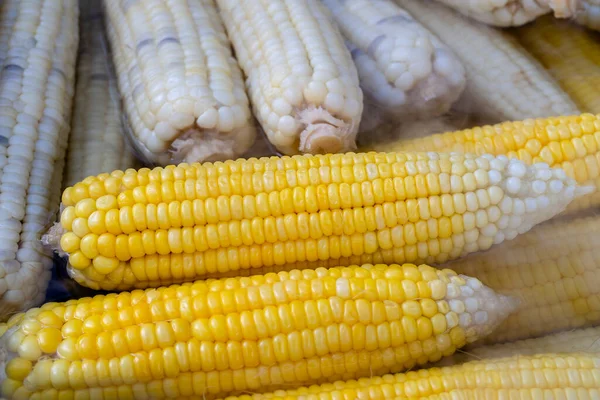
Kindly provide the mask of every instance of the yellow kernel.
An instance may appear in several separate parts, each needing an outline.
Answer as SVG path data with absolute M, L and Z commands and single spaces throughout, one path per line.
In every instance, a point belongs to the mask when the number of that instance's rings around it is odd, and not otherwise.
M 18 381 L 22 382 L 29 374 L 32 370 L 33 366 L 32 362 L 23 358 L 14 358 L 7 363 L 5 369 L 6 374 L 8 378 Z
M 77 218 L 73 221 L 72 225 L 72 229 L 73 233 L 74 233 L 81 238 L 82 238 L 90 232 L 87 222 L 87 219 L 83 218 Z
M 81 238 L 72 232 L 65 232 L 61 237 L 60 242 L 60 249 L 66 253 L 73 253 L 79 250 Z
M 26 336 L 19 346 L 18 351 L 19 356 L 28 360 L 37 361 L 42 355 L 42 350 L 41 350 L 36 336 L 30 335 L 31 336 Z
M 76 337 L 80 336 L 83 332 L 82 327 L 83 329 L 83 322 L 78 319 L 71 319 L 64 324 L 61 330 L 62 336 L 66 338 L 69 337 Z
M 57 349 L 59 344 L 62 340 L 62 334 L 60 329 L 54 328 L 45 328 L 40 330 L 37 334 L 37 338 L 38 342 L 40 348 L 44 353 L 49 354 L 55 353 Z
M 91 264 L 91 260 L 84 255 L 81 251 L 76 251 L 76 252 L 70 255 L 69 258 L 69 265 L 78 270 L 82 270 L 86 268 Z
M 89 198 L 79 201 L 75 207 L 76 216 L 82 218 L 88 218 L 95 210 L 96 212 L 96 203 L 93 199 Z
M 61 226 L 67 231 L 71 231 L 72 227 L 73 221 L 77 218 L 75 210 L 75 207 L 71 206 L 65 208 L 61 214 Z
M 96 234 L 91 233 L 86 235 L 81 239 L 80 246 L 81 251 L 86 258 L 92 259 L 98 255 L 98 251 L 97 247 L 98 237 Z
M 116 196 L 112 194 L 108 194 L 101 197 L 96 200 L 96 209 L 106 211 L 117 208 L 118 204 L 118 202 Z
M 110 258 L 102 256 L 97 256 L 99 257 L 94 258 L 93 263 L 95 270 L 99 273 L 103 275 L 107 275 L 117 269 L 119 265 L 119 260 L 115 258 Z

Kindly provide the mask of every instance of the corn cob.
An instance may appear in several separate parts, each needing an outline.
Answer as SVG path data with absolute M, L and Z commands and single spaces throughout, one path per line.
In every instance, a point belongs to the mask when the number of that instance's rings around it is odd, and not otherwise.
M 533 58 L 513 37 L 506 33 L 470 20 L 438 3 L 424 0 L 396 0 L 397 4 L 408 11 L 417 20 L 443 40 L 458 57 L 466 68 L 467 86 L 461 101 L 468 104 L 470 113 L 497 121 L 517 120 L 558 115 L 577 114 L 578 110 L 573 102 L 538 61 Z M 481 62 L 483 56 L 486 62 Z
M 598 246 L 600 238 L 600 216 L 587 216 L 571 220 L 561 219 L 540 225 L 517 240 L 505 243 L 485 253 L 474 255 L 451 263 L 447 266 L 461 273 L 477 277 L 485 284 L 500 292 L 521 299 L 521 305 L 518 311 L 513 314 L 487 339 L 487 343 L 495 343 L 537 337 L 556 332 L 600 323 L 600 250 Z
M 80 41 L 77 68 L 77 81 L 73 114 L 72 131 L 70 135 L 65 173 L 65 186 L 70 186 L 89 176 L 118 169 L 126 169 L 135 166 L 135 157 L 128 147 L 121 121 L 121 110 L 116 78 L 108 51 L 109 47 L 104 35 L 100 1 L 80 0 Z
M 539 60 L 561 85 L 564 90 L 568 93 L 580 109 L 585 112 L 600 113 L 600 96 L 596 90 L 600 85 L 600 45 L 594 37 L 587 32 L 573 24 L 544 17 L 532 24 L 521 28 L 516 32 L 516 36 L 526 49 Z
M 566 353 L 600 353 L 600 327 L 593 327 L 595 328 L 578 329 L 551 335 L 533 339 L 522 340 L 514 342 L 480 347 L 470 350 L 465 353 L 468 357 L 482 359 L 511 357 L 517 355 L 531 355 L 547 353 L 565 354 Z
M 600 378 L 598 372 L 600 365 L 600 357 L 596 354 L 575 353 L 565 355 L 547 354 L 535 356 L 506 358 L 491 360 L 475 361 L 465 364 L 450 367 L 426 369 L 400 374 L 346 381 L 262 394 L 231 396 L 224 400 L 273 400 L 316 399 L 323 400 L 346 399 L 390 400 L 417 399 L 458 399 L 465 400 L 488 399 L 596 399 L 600 397 Z
M 353 149 L 362 111 L 363 100 L 356 69 L 342 36 L 324 5 L 318 0 L 288 0 L 275 2 L 267 0 L 217 0 L 224 21 L 239 62 L 247 77 L 246 81 L 255 114 L 271 143 L 284 154 L 309 153 L 331 153 L 347 151 Z
M 453 8 L 466 16 L 488 24 L 501 27 L 520 26 L 532 21 L 541 16 L 546 14 L 553 13 L 553 17 L 558 18 L 572 18 L 580 13 L 581 0 L 535 0 L 535 1 L 523 0 L 436 0 Z
M 528 164 L 544 162 L 555 168 L 563 168 L 568 176 L 575 178 L 580 184 L 592 185 L 597 189 L 594 193 L 576 200 L 572 203 L 567 212 L 577 211 L 593 205 L 600 204 L 600 142 L 600 115 L 583 114 L 579 116 L 560 117 L 512 122 L 435 135 L 411 140 L 400 140 L 392 146 L 395 151 L 427 151 L 464 152 L 476 154 L 484 154 L 505 155 L 512 159 L 519 159 Z
M 461 94 L 465 86 L 465 70 L 454 54 L 436 37 L 420 25 L 407 13 L 390 0 L 324 0 L 323 2 L 330 10 L 345 38 L 357 68 L 365 99 L 397 119 L 433 117 L 446 113 Z
M 564 209 L 570 201 L 589 189 L 579 187 L 560 170 L 552 170 L 541 164 L 533 167 L 502 157 L 425 153 L 349 154 L 342 155 L 286 157 L 203 165 L 197 164 L 164 169 L 129 171 L 104 180 L 91 178 L 65 191 L 60 227 L 60 249 L 69 255 L 72 276 L 82 284 L 92 288 L 115 289 L 154 287 L 242 269 L 371 254 L 379 249 L 396 249 L 399 258 L 395 262 L 444 262 L 513 238 Z M 123 182 L 129 182 L 130 188 L 118 193 Z M 503 214 L 500 206 L 512 212 Z
M 445 270 L 408 265 L 386 265 L 295 271 L 269 275 L 208 281 L 143 292 L 124 293 L 50 304 L 23 314 L 0 339 L 0 371 L 5 376 L 0 395 L 4 398 L 48 398 L 50 392 L 67 397 L 120 392 L 120 398 L 177 398 L 195 395 L 221 396 L 230 392 L 273 388 L 280 386 L 367 376 L 374 372 L 400 371 L 452 354 L 456 349 L 489 333 L 515 306 L 510 298 L 497 295 L 474 279 Z
M 0 320 L 7 318 L 9 314 L 36 305 L 44 299 L 52 264 L 51 253 L 42 247 L 40 234 L 58 209 L 60 197 L 64 158 L 69 132 L 78 34 L 77 29 L 78 6 L 76 0 L 6 0 L 0 3 L 0 110 Z
M 255 129 L 241 71 L 231 52 L 230 45 L 213 0 L 177 0 L 164 2 L 156 0 L 106 0 L 108 30 L 121 93 L 134 145 L 148 162 L 159 164 L 217 160 L 234 158 L 245 152 L 255 140 Z
M 582 10 L 579 11 L 576 16 L 576 21 L 580 24 L 594 30 L 600 30 L 600 0 L 581 0 L 582 6 Z

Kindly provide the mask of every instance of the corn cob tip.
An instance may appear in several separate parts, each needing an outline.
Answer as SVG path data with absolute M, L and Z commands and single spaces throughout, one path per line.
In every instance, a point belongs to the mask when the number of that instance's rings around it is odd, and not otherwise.
M 301 122 L 306 124 L 306 128 L 301 132 L 300 137 L 299 151 L 303 153 L 318 154 L 336 153 L 350 151 L 356 149 L 356 144 L 355 142 L 356 130 L 353 123 L 349 124 L 342 120 L 335 118 L 326 110 L 322 108 L 311 107 L 304 110 L 299 114 Z
M 477 279 L 463 275 L 458 276 L 465 281 L 466 285 L 458 287 L 450 283 L 447 287 L 447 296 L 451 310 L 458 312 L 463 310 L 458 308 L 454 310 L 455 305 L 462 305 L 465 309 L 466 313 L 460 315 L 459 323 L 466 333 L 466 342 L 471 343 L 480 339 L 490 334 L 498 326 L 513 312 L 518 308 L 520 301 L 516 298 L 497 293 Z

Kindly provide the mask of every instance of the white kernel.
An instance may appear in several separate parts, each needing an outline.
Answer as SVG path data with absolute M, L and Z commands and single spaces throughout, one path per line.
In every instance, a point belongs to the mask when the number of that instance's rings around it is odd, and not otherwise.
M 483 325 L 487 323 L 488 319 L 488 315 L 487 312 L 483 311 L 477 311 L 474 316 L 474 320 L 475 324 L 479 325 Z
M 290 136 L 295 136 L 298 132 L 298 125 L 293 117 L 289 115 L 285 115 L 279 119 L 278 129 L 283 135 Z
M 225 106 L 231 106 L 236 103 L 235 102 L 235 98 L 232 92 L 221 90 L 215 90 L 213 94 L 215 100 Z
M 563 190 L 564 186 L 563 182 L 555 179 L 550 181 L 549 186 L 551 193 L 556 194 L 560 193 Z
M 502 215 L 496 224 L 498 228 L 502 230 L 507 228 L 509 224 L 510 218 L 508 215 Z
M 156 125 L 155 130 L 157 136 L 163 141 L 167 142 L 173 140 L 177 135 L 177 130 L 168 123 L 163 121 L 161 121 Z
M 305 90 L 304 95 L 305 100 L 309 103 L 315 105 L 319 105 L 324 103 L 327 92 L 327 88 L 323 82 L 313 81 L 308 84 L 308 86 Z
M 519 193 L 519 192 L 521 188 L 521 181 L 519 178 L 515 177 L 509 177 L 506 181 L 506 190 L 510 193 L 515 194 Z
M 512 230 L 516 229 L 522 225 L 522 219 L 520 216 L 516 216 L 514 215 L 510 217 L 508 228 L 509 228 Z
M 337 113 L 342 111 L 345 103 L 344 96 L 340 94 L 336 93 L 328 93 L 326 97 L 324 105 L 329 110 Z
M 495 237 L 494 240 L 494 244 L 500 244 L 504 242 L 505 240 L 505 236 L 503 232 L 498 232 Z
M 470 314 L 462 314 L 461 316 L 460 314 L 459 320 L 460 326 L 465 327 L 471 326 L 472 322 L 472 318 Z
M 484 236 L 489 237 L 493 237 L 497 234 L 498 230 L 495 224 L 488 224 L 481 231 Z
M 565 171 L 562 169 L 558 169 L 558 168 L 552 170 L 554 177 L 562 181 L 566 180 L 567 179 L 567 175 Z
M 512 213 L 513 209 L 513 205 L 514 201 L 509 197 L 504 197 L 500 203 L 499 205 L 500 209 L 504 214 L 508 214 Z
M 221 107 L 218 111 L 219 116 L 218 127 L 220 131 L 225 132 L 230 132 L 235 128 L 234 121 L 235 123 L 233 112 L 230 107 Z
M 481 281 L 475 278 L 468 278 L 467 280 L 466 278 L 467 284 L 467 285 L 476 291 L 481 289 L 482 287 L 483 289 L 483 285 Z
M 451 299 L 452 299 L 456 298 L 460 296 L 460 290 L 457 285 L 453 284 L 449 284 L 447 285 L 446 298 Z
M 458 322 L 458 317 L 455 313 L 451 312 L 447 314 L 446 315 L 447 328 L 450 329 L 456 326 Z
M 506 163 L 496 158 L 494 158 L 494 159 L 490 161 L 490 165 L 493 170 L 502 171 L 505 169 L 506 165 Z
M 524 177 L 527 171 L 527 167 L 522 163 L 517 161 L 518 160 L 513 160 L 518 162 L 513 162 L 509 163 L 508 170 L 508 174 L 515 177 L 520 178 Z
M 478 229 L 474 229 L 467 231 L 464 233 L 465 241 L 467 244 L 476 244 L 476 243 L 479 238 L 479 234 L 480 234 Z
M 526 209 L 525 204 L 521 199 L 514 199 L 513 202 L 513 213 L 516 215 L 521 215 L 525 214 Z
M 549 170 L 550 168 L 551 167 L 547 164 L 549 163 L 542 162 L 538 162 L 538 163 L 533 164 L 533 167 L 538 170 Z
M 215 128 L 218 121 L 218 114 L 217 110 L 213 108 L 209 108 L 208 110 L 204 111 L 204 113 L 197 118 L 196 122 L 199 127 L 207 129 L 211 129 Z
M 535 212 L 537 209 L 537 202 L 535 198 L 531 198 L 529 197 L 525 199 L 525 204 L 526 212 L 531 213 Z
M 361 114 L 361 112 L 362 104 L 358 101 L 353 98 L 346 98 L 344 109 L 344 112 L 347 117 L 354 117 Z
M 537 200 L 538 209 L 539 209 L 543 210 L 548 208 L 550 205 L 550 200 L 547 196 L 543 195 L 538 197 Z
M 285 116 L 290 114 L 292 112 L 292 108 L 290 104 L 288 102 L 283 99 L 279 98 L 278 98 L 273 101 L 273 110 L 278 114 L 281 116 Z
M 464 304 L 462 300 L 453 299 L 449 301 L 449 303 L 451 310 L 459 314 L 460 314 L 464 313 L 465 309 L 465 308 Z
M 538 194 L 542 194 L 546 192 L 547 186 L 545 182 L 541 180 L 535 180 L 532 184 L 532 189 L 534 193 Z
M 478 301 L 477 299 L 469 296 L 465 301 L 465 307 L 467 312 L 469 313 L 473 313 L 477 311 L 479 306 Z M 471 291 L 473 290 L 469 288 Z
M 502 180 L 502 174 L 497 170 L 493 169 L 488 171 L 488 176 L 490 184 L 495 185 L 501 182 Z

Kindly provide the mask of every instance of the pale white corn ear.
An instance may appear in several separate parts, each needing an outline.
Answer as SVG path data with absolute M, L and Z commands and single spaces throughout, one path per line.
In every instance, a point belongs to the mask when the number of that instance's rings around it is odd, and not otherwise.
M 89 176 L 135 167 L 136 163 L 135 157 L 127 142 L 121 119 L 122 110 L 118 92 L 117 81 L 112 62 L 112 57 L 103 24 L 101 0 L 80 0 L 80 18 L 79 22 L 80 36 L 75 97 L 72 122 L 72 130 L 70 135 L 63 188 L 71 186 Z
M 106 0 L 107 26 L 121 94 L 133 144 L 146 160 L 155 164 L 224 160 L 238 157 L 252 145 L 256 132 L 241 70 L 232 53 L 230 44 L 213 0 Z
M 502 27 L 519 26 L 523 25 L 534 20 L 540 16 L 551 13 L 557 18 L 571 18 L 578 14 L 579 8 L 583 0 L 436 0 L 453 8 L 468 17 L 490 25 Z
M 547 117 L 559 115 L 572 115 L 579 114 L 579 110 L 570 98 L 537 60 L 531 55 L 509 34 L 469 19 L 438 2 L 425 0 L 394 0 L 409 12 L 426 27 L 443 40 L 461 60 L 467 71 L 467 87 L 460 101 L 466 103 L 469 108 L 465 110 L 478 116 L 500 121 Z
M 576 21 L 580 24 L 594 30 L 600 30 L 600 0 L 581 0 L 582 4 L 582 9 L 576 15 Z
M 217 0 L 219 8 L 239 62 L 247 77 L 246 82 L 256 116 L 271 143 L 281 152 L 286 154 L 309 153 L 331 153 L 353 150 L 363 107 L 363 100 L 356 69 L 343 38 L 326 7 L 318 0 L 283 0 L 279 1 L 261 0 Z
M 5 0 L 0 3 L 0 320 L 6 319 L 12 313 L 32 307 L 42 302 L 51 276 L 52 252 L 42 246 L 41 235 L 58 212 L 65 155 L 68 139 L 75 78 L 75 68 L 78 40 L 78 0 Z
M 391 118 L 398 120 L 438 116 L 448 111 L 453 103 L 458 99 L 465 87 L 465 70 L 461 63 L 448 47 L 422 26 L 409 14 L 390 0 L 323 0 L 324 4 L 329 8 L 341 31 L 351 52 L 359 74 L 360 81 L 365 97 L 365 103 L 373 103 L 373 108 L 381 108 Z

